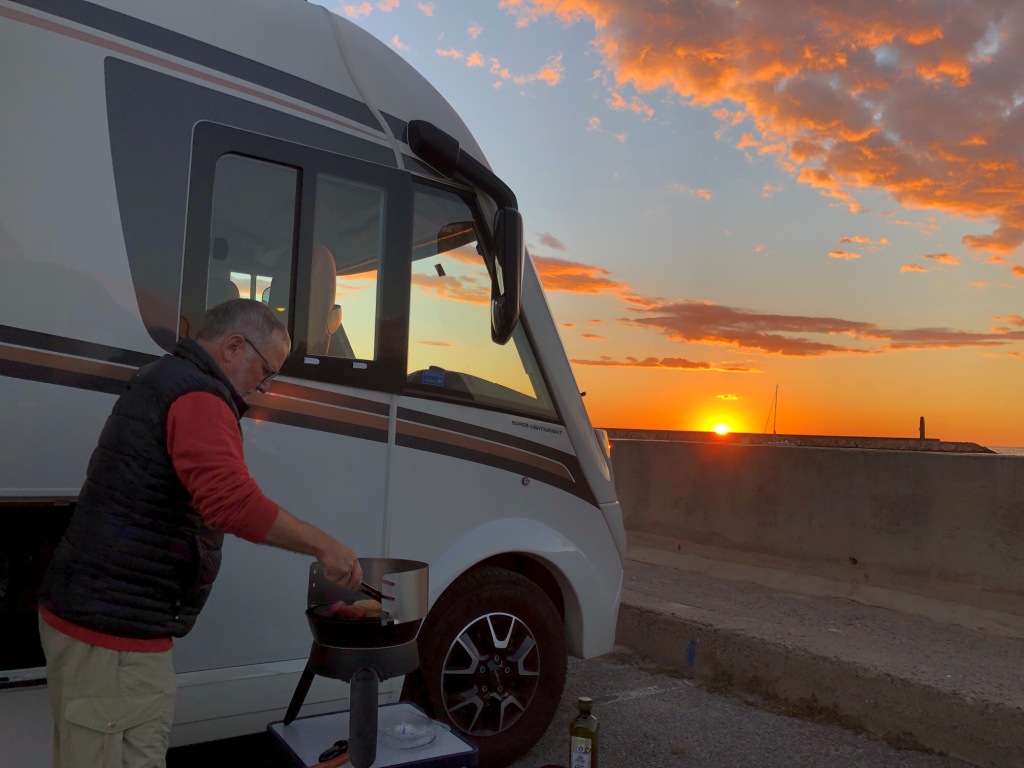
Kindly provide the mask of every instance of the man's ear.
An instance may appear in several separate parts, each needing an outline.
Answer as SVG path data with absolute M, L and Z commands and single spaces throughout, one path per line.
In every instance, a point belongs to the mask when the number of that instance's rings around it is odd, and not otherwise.
M 247 345 L 243 335 L 239 333 L 235 333 L 229 335 L 222 340 L 219 346 L 222 355 L 225 361 L 233 362 L 237 359 L 239 355 L 245 353 Z

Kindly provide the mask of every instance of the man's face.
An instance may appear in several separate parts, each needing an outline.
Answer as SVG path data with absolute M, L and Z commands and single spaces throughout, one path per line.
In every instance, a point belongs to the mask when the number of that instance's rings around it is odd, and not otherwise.
M 290 351 L 287 339 L 283 334 L 275 334 L 269 342 L 258 344 L 241 334 L 232 334 L 222 341 L 222 371 L 242 398 L 247 400 L 252 394 L 269 392 L 272 378 L 278 374 Z

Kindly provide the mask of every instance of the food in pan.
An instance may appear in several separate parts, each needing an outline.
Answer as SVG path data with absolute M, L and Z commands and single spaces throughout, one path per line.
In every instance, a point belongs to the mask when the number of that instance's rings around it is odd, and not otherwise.
M 360 608 L 364 610 L 366 616 L 377 617 L 381 615 L 382 611 L 382 605 L 380 601 L 373 599 L 362 599 L 355 601 L 351 606 L 355 608 Z
M 351 619 L 361 619 L 367 617 L 367 611 L 364 607 L 354 604 L 348 604 L 343 599 L 330 604 L 330 611 L 332 616 L 340 618 Z

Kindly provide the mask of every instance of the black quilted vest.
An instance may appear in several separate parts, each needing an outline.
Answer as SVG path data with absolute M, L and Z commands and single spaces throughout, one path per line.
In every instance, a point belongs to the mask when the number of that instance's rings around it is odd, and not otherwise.
M 183 636 L 189 632 L 208 597 L 220 565 L 223 533 L 205 525 L 175 471 L 167 451 L 167 415 L 172 404 L 181 395 L 199 391 L 212 393 L 225 400 L 238 420 L 247 406 L 200 345 L 187 339 L 176 346 L 174 352 L 140 369 L 129 382 L 127 391 L 119 398 L 105 424 L 88 466 L 87 477 L 68 528 L 56 549 L 40 589 L 39 602 L 56 615 L 78 626 L 121 637 L 151 639 Z

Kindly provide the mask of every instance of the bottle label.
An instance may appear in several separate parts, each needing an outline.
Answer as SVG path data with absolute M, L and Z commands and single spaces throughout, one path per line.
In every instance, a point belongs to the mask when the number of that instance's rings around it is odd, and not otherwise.
M 591 768 L 591 762 L 592 742 L 590 738 L 582 737 L 571 737 L 571 768 Z

